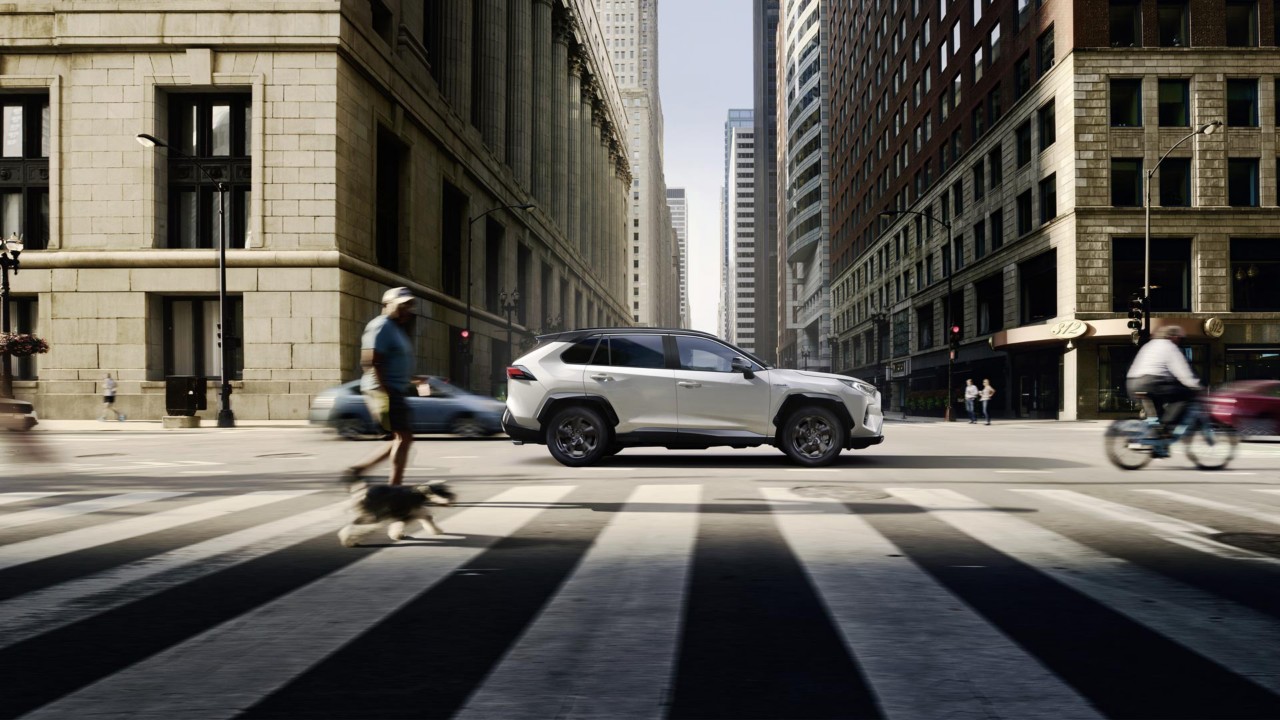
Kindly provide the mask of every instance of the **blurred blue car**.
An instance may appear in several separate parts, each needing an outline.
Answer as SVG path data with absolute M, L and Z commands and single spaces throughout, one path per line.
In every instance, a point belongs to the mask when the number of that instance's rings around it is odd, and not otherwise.
M 464 390 L 439 377 L 425 376 L 424 383 L 430 386 L 430 396 L 411 396 L 407 398 L 415 434 L 449 433 L 465 437 L 480 437 L 502 433 L 501 416 L 505 408 L 504 402 Z M 313 399 L 309 415 L 310 424 L 331 426 L 343 437 L 350 439 L 381 437 L 385 434 L 369 414 L 358 380 L 322 392 Z

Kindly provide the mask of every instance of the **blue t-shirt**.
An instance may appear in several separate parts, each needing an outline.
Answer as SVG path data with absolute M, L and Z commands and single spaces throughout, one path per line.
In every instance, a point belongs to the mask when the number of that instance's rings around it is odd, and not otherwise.
M 368 322 L 362 337 L 362 350 L 372 349 L 382 360 L 383 379 L 391 388 L 393 392 L 407 393 L 410 385 L 413 360 L 413 346 L 411 340 L 398 323 L 394 322 L 387 315 L 381 315 Z M 361 381 L 361 389 L 364 391 L 380 389 L 377 378 L 371 370 L 366 370 Z

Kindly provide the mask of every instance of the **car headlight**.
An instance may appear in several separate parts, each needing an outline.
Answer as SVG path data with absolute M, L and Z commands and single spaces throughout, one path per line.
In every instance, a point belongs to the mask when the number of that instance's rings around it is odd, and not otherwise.
M 874 385 L 855 379 L 841 379 L 841 382 L 852 389 L 856 390 L 870 397 L 874 398 L 878 392 Z

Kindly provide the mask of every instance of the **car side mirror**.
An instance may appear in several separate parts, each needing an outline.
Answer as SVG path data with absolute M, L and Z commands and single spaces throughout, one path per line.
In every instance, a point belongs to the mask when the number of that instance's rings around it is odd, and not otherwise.
M 741 372 L 745 379 L 753 379 L 755 376 L 753 369 L 752 363 L 744 358 L 740 357 L 734 357 L 731 361 L 731 367 L 734 372 Z

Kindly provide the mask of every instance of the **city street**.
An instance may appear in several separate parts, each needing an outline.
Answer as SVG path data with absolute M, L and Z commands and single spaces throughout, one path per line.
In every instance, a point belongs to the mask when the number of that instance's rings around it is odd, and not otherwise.
M 1246 442 L 1225 472 L 1197 472 L 1181 450 L 1137 472 L 1119 472 L 1102 455 L 1103 422 L 998 422 L 993 426 L 894 421 L 880 447 L 844 453 L 832 468 L 801 469 L 774 449 L 700 451 L 628 450 L 591 469 L 565 469 L 540 446 L 515 446 L 505 439 L 419 438 L 407 482 L 449 479 L 460 501 L 435 513 L 445 536 L 416 536 L 394 544 L 379 532 L 357 549 L 341 548 L 335 533 L 346 517 L 338 473 L 375 447 L 296 425 L 165 431 L 153 423 L 67 423 L 0 442 L 0 718 L 901 718 L 1280 718 L 1280 442 Z

